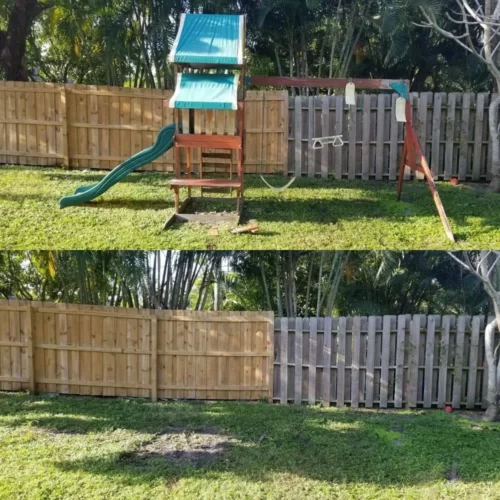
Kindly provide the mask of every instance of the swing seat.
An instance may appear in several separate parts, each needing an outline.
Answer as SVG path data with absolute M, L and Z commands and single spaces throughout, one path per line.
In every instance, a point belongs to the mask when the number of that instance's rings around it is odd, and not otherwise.
M 341 135 L 336 135 L 334 136 L 329 136 L 313 138 L 312 139 L 313 142 L 312 149 L 322 149 L 326 145 L 331 144 L 335 147 L 339 147 L 345 145 Z

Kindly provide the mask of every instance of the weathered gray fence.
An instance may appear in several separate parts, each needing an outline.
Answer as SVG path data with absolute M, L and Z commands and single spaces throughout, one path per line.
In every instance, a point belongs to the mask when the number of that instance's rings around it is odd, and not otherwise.
M 356 106 L 346 107 L 344 96 L 294 97 L 289 98 L 289 129 L 288 174 L 299 175 L 355 179 L 396 180 L 399 159 L 403 142 L 403 124 L 396 121 L 394 112 L 396 96 L 388 94 L 358 94 Z M 411 93 L 414 126 L 436 178 L 447 180 L 457 176 L 460 180 L 487 181 L 490 162 L 489 152 L 488 107 L 492 97 L 485 93 L 433 93 Z M 326 146 L 322 149 L 314 150 L 312 138 L 342 134 L 345 142 L 343 147 Z
M 403 315 L 387 316 L 324 318 L 275 318 L 274 398 L 284 404 L 289 402 L 343 406 L 347 404 L 353 407 L 410 407 L 439 408 L 451 403 L 454 408 L 465 407 L 470 409 L 484 407 L 483 397 L 486 393 L 484 345 L 484 332 L 485 318 L 481 316 L 446 316 Z

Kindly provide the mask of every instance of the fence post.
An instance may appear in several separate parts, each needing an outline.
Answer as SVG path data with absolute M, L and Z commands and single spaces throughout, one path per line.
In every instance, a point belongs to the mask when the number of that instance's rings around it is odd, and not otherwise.
M 267 349 L 269 354 L 268 363 L 268 402 L 273 404 L 274 394 L 274 361 L 275 357 L 274 352 L 274 313 L 270 311 L 269 315 L 269 319 L 267 329 L 267 334 L 268 338 L 267 343 Z
M 69 161 L 68 133 L 68 123 L 67 104 L 67 100 L 66 85 L 63 85 L 61 89 L 61 96 L 62 128 L 62 135 L 63 157 L 63 166 L 67 168 L 70 166 Z
M 157 402 L 157 359 L 158 355 L 157 344 L 157 311 L 155 310 L 151 318 L 151 398 L 153 402 Z
M 25 320 L 26 324 L 27 343 L 28 363 L 28 380 L 29 390 L 31 394 L 36 394 L 35 362 L 34 357 L 34 343 L 33 326 L 34 322 L 33 320 L 34 310 L 31 304 L 29 304 L 26 309 L 26 316 Z

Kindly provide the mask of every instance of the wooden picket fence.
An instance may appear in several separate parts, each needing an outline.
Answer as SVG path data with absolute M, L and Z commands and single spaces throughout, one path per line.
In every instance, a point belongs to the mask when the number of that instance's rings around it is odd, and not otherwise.
M 403 315 L 399 316 L 385 316 L 325 318 L 275 318 L 274 399 L 284 404 L 291 402 L 329 405 L 373 408 L 432 407 L 442 408 L 447 403 L 456 408 L 465 407 L 471 409 L 484 407 L 487 383 L 484 350 L 484 332 L 485 318 L 481 316 L 446 316 Z
M 132 155 L 153 144 L 159 129 L 173 121 L 173 110 L 163 103 L 173 95 L 171 90 L 114 87 L 67 84 L 63 85 L 46 83 L 0 82 L 0 164 L 11 164 L 45 166 L 67 166 L 80 168 L 111 169 Z M 285 92 L 265 92 L 247 91 L 245 111 L 246 171 L 264 173 L 284 172 L 286 163 L 287 142 L 286 135 L 288 98 Z M 236 126 L 234 111 L 223 111 L 200 110 L 195 112 L 194 128 L 196 133 L 234 135 Z M 141 170 L 172 172 L 175 164 L 173 149 Z M 193 158 L 196 171 L 197 153 Z M 188 120 L 188 111 L 182 114 Z
M 273 373 L 272 354 L 273 314 L 263 312 L 208 312 L 141 310 L 120 308 L 46 303 L 11 300 L 0 300 L 0 390 L 10 391 L 29 390 L 33 392 L 133 397 L 204 399 L 241 399 L 248 400 L 271 399 Z
M 257 400 L 264 398 L 283 403 L 302 403 L 372 408 L 439 407 L 450 404 L 455 408 L 477 409 L 485 406 L 487 371 L 484 352 L 484 316 L 418 315 L 321 318 L 276 318 L 269 312 L 221 312 L 144 310 L 8 300 L 0 300 L 0 390 L 108 396 L 147 397 L 152 399 Z
M 41 83 L 0 82 L 0 164 L 52 166 L 63 165 L 80 168 L 110 169 L 140 150 L 152 145 L 160 128 L 173 121 L 173 111 L 162 103 L 173 95 L 171 90 Z M 247 91 L 245 110 L 245 170 L 249 173 L 284 173 L 289 175 L 343 179 L 357 179 L 396 180 L 403 139 L 403 125 L 395 120 L 395 94 L 358 94 L 356 106 L 346 107 L 344 96 L 289 97 L 284 91 Z M 484 93 L 432 93 L 411 94 L 414 124 L 436 179 L 448 180 L 454 176 L 462 180 L 484 181 L 489 179 L 489 167 L 491 163 L 487 114 L 489 104 L 494 96 Z M 235 113 L 231 111 L 195 111 L 195 133 L 235 134 Z M 346 145 L 337 149 L 330 145 L 318 150 L 312 148 L 312 138 L 342 134 Z M 171 150 L 142 170 L 172 172 L 174 165 L 174 152 Z M 195 171 L 198 157 L 196 152 L 193 158 Z

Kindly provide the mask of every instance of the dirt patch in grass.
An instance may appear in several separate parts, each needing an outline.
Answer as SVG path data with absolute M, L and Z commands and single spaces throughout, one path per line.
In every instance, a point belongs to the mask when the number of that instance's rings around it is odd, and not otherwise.
M 188 465 L 199 468 L 206 467 L 225 456 L 231 443 L 237 440 L 215 428 L 205 428 L 194 430 L 182 428 L 170 428 L 164 432 L 157 434 L 152 441 L 142 445 L 136 450 L 123 456 L 122 459 L 131 462 L 139 462 L 155 458 L 162 458 L 172 463 L 180 465 Z

